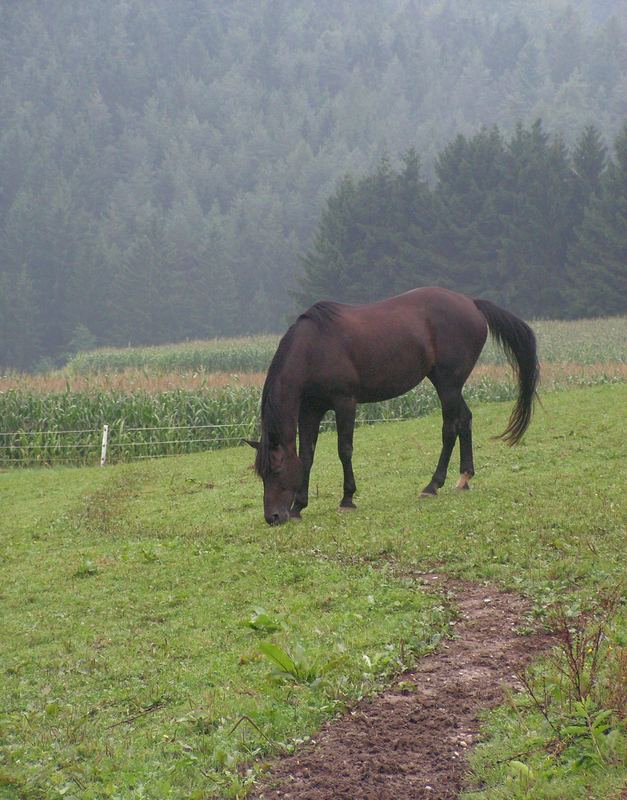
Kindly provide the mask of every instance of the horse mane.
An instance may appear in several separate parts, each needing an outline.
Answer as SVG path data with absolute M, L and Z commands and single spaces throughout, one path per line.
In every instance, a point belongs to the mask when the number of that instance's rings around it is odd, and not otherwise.
M 255 468 L 258 475 L 262 478 L 267 477 L 270 472 L 270 452 L 271 446 L 277 444 L 279 439 L 281 414 L 273 392 L 276 379 L 284 364 L 294 338 L 296 322 L 288 330 L 281 339 L 268 369 L 262 392 L 261 406 L 262 431 L 260 444 L 255 462 Z
M 331 301 L 320 301 L 313 305 L 299 316 L 298 321 L 307 319 L 315 323 L 319 329 L 324 330 L 328 328 L 337 318 L 340 314 L 342 305 Z
M 297 329 L 302 321 L 308 320 L 314 323 L 320 331 L 326 330 L 333 323 L 340 313 L 341 305 L 330 301 L 322 301 L 316 303 L 300 315 L 296 321 L 288 330 L 280 341 L 277 349 L 268 369 L 262 392 L 261 405 L 262 433 L 255 463 L 256 472 L 262 479 L 270 474 L 270 449 L 279 443 L 281 419 L 281 411 L 274 395 L 273 389 L 276 384 L 276 380 L 282 369 L 292 345 Z

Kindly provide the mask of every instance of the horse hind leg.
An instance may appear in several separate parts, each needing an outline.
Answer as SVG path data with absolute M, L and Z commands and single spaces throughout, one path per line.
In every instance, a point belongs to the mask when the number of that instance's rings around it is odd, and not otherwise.
M 460 477 L 455 489 L 466 490 L 470 489 L 469 482 L 474 475 L 473 451 L 472 446 L 472 413 L 462 397 L 459 418 L 460 461 Z
M 468 489 L 470 480 L 474 474 L 472 447 L 472 414 L 462 396 L 463 381 L 460 374 L 439 366 L 435 368 L 428 376 L 437 391 L 441 403 L 443 420 L 442 431 L 442 448 L 436 469 L 429 484 L 423 489 L 421 496 L 436 496 L 438 489 L 444 485 L 452 452 L 458 436 L 460 440 L 460 477 L 456 488 L 462 490 Z
M 436 385 L 442 405 L 443 422 L 442 427 L 442 446 L 440 456 L 434 473 L 430 481 L 421 492 L 421 496 L 426 497 L 436 496 L 438 490 L 444 485 L 452 452 L 456 442 L 459 431 L 458 419 L 461 396 L 461 392 L 441 393 Z
M 356 402 L 352 399 L 347 398 L 336 401 L 335 406 L 336 422 L 338 441 L 338 453 L 343 469 L 344 478 L 343 485 L 343 495 L 340 505 L 340 509 L 352 509 L 356 508 L 352 498 L 356 490 L 356 486 L 352 466 L 353 438 L 356 409 Z

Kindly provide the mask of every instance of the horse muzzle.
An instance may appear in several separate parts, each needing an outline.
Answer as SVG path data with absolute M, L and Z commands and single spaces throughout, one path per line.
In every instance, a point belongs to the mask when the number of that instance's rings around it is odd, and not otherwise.
M 282 512 L 278 512 L 268 513 L 264 514 L 266 522 L 270 525 L 274 526 L 279 525 L 286 523 L 289 519 L 289 511 L 284 511 Z

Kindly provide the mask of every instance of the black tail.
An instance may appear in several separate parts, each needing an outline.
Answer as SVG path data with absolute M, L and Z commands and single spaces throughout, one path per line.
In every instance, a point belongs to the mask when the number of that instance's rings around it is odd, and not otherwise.
M 507 311 L 486 300 L 477 299 L 473 302 L 486 319 L 490 332 L 503 350 L 517 377 L 519 388 L 519 394 L 507 427 L 500 437 L 511 445 L 516 444 L 522 437 L 530 422 L 533 410 L 533 405 L 540 373 L 535 336 L 533 331 L 524 321 Z

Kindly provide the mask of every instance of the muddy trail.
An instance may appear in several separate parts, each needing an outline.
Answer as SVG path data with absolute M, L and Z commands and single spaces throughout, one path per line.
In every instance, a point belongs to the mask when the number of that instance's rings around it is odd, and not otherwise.
M 454 639 L 444 641 L 436 651 L 420 660 L 414 672 L 403 674 L 388 691 L 353 708 L 349 713 L 326 724 L 313 740 L 292 755 L 278 760 L 250 797 L 260 800 L 331 800 L 339 797 L 354 800 L 451 800 L 459 797 L 467 771 L 466 754 L 478 738 L 480 712 L 502 702 L 504 689 L 517 683 L 515 675 L 552 642 L 547 634 L 520 635 L 516 632 L 529 608 L 528 601 L 516 594 L 481 585 L 460 582 L 433 575 L 425 577 L 425 583 L 452 594 L 452 601 L 459 610 Z

